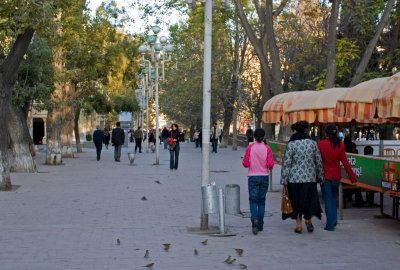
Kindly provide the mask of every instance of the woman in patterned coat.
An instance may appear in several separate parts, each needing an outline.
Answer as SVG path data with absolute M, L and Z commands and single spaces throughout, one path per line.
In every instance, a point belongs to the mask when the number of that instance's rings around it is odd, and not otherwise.
M 287 185 L 290 200 L 294 210 L 290 215 L 282 214 L 282 219 L 286 219 L 290 217 L 296 220 L 296 226 L 295 233 L 302 233 L 302 224 L 301 220 L 304 215 L 305 222 L 308 232 L 312 232 L 314 228 L 311 221 L 311 217 L 315 216 L 321 219 L 322 210 L 319 201 L 317 189 L 317 182 L 324 180 L 324 170 L 321 155 L 316 142 L 310 138 L 307 132 L 309 127 L 309 123 L 305 121 L 299 121 L 291 126 L 293 133 L 287 145 L 283 160 L 281 176 L 281 184 Z

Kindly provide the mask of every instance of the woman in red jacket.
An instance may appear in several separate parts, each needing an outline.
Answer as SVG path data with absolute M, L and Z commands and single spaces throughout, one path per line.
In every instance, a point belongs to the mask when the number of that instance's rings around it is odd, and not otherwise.
M 337 221 L 337 210 L 336 206 L 339 186 L 341 178 L 341 168 L 340 163 L 341 161 L 352 183 L 356 183 L 357 181 L 356 177 L 345 155 L 345 147 L 338 136 L 338 131 L 336 125 L 330 124 L 325 127 L 325 132 L 327 139 L 322 140 L 318 144 L 321 154 L 324 168 L 325 180 L 321 183 L 321 187 L 323 198 L 325 205 L 325 210 L 327 219 L 327 223 L 324 229 L 330 231 L 334 231 Z

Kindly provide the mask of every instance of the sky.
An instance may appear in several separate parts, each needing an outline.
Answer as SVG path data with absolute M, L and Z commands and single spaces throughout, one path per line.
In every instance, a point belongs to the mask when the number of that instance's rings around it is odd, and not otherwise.
M 119 7 L 123 7 L 127 10 L 129 15 L 134 19 L 133 23 L 129 24 L 125 27 L 125 31 L 129 33 L 137 33 L 139 34 L 145 32 L 146 24 L 141 18 L 141 11 L 128 7 L 131 1 L 127 0 L 115 0 Z M 172 16 L 169 16 L 160 20 L 168 23 L 173 24 L 177 23 L 181 18 L 182 20 L 182 15 L 177 13 Z M 93 15 L 97 7 L 99 7 L 104 0 L 88 0 L 88 6 L 91 11 Z M 160 36 L 164 35 L 167 36 L 169 35 L 168 30 L 168 26 L 164 24 L 158 24 L 162 29 Z M 149 0 L 141 0 L 144 1 L 151 1 Z M 152 23 L 154 23 L 154 19 L 153 21 Z M 150 0 L 153 1 L 155 0 Z

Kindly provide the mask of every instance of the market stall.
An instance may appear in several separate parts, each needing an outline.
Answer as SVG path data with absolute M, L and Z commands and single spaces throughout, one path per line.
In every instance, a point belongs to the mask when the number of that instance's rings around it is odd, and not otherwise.
M 279 122 L 285 125 L 292 124 L 303 119 L 311 123 L 342 123 L 351 122 L 377 124 L 391 122 L 400 120 L 400 73 L 388 78 L 381 78 L 362 83 L 352 88 L 335 88 L 317 91 L 296 92 L 282 94 L 271 99 L 264 105 L 263 116 L 264 122 L 271 123 Z M 363 188 L 367 190 L 381 192 L 381 211 L 384 215 L 383 202 L 383 194 L 387 194 L 393 198 L 393 210 L 392 217 L 399 219 L 399 197 L 400 197 L 397 168 L 400 160 L 396 160 L 359 155 L 348 154 L 347 157 L 358 179 L 357 187 Z M 271 142 L 269 144 L 274 154 L 275 161 L 280 164 L 285 150 L 285 143 Z M 351 183 L 346 179 L 342 179 L 342 183 Z M 340 213 L 344 202 L 340 201 Z M 390 163 L 391 169 L 387 169 Z M 388 175 L 393 176 L 388 179 Z

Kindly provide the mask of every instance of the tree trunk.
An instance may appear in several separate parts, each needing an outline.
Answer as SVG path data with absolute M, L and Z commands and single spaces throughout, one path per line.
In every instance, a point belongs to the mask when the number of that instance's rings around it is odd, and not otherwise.
M 400 19 L 399 15 L 393 17 L 393 24 L 391 28 L 391 32 L 390 37 L 391 35 L 390 48 L 390 53 L 388 69 L 391 73 L 396 64 L 396 51 L 398 47 L 399 43 L 400 20 Z M 400 14 L 400 1 L 397 1 L 396 6 L 396 14 Z
M 73 142 L 74 120 L 74 112 L 72 107 L 68 106 L 63 106 L 62 110 L 63 112 L 63 122 L 61 127 L 61 131 L 60 138 L 62 150 L 62 157 L 65 158 L 74 158 L 73 145 L 72 140 Z
M 32 154 L 34 151 L 33 142 L 28 129 L 27 122 L 22 109 L 16 106 L 10 105 L 10 112 L 8 124 L 8 132 L 10 137 L 11 147 L 13 155 L 13 160 L 11 168 L 11 172 L 23 172 L 30 173 L 37 172 L 36 164 Z
M 23 34 L 18 35 L 8 55 L 0 67 L 0 126 L 4 128 L 0 128 L 0 190 L 7 190 L 11 189 L 11 185 L 8 150 L 9 143 L 8 132 L 9 110 L 11 102 L 12 91 L 17 79 L 18 69 L 23 58 L 28 48 L 34 33 L 33 29 L 27 28 Z
M 46 165 L 62 165 L 62 152 L 60 138 L 60 134 L 62 122 L 62 115 L 60 111 L 54 108 L 48 112 L 46 126 L 47 124 L 47 138 L 46 161 Z
M 234 109 L 233 118 L 233 128 L 232 145 L 232 150 L 235 151 L 237 150 L 237 134 L 238 136 L 237 127 L 237 120 L 238 112 L 238 108 L 236 108 Z
M 229 104 L 226 109 L 224 115 L 224 124 L 222 132 L 223 138 L 220 148 L 227 148 L 229 137 L 229 133 L 230 125 L 232 121 L 233 110 L 233 106 L 230 104 Z
M 276 43 L 276 40 L 274 30 L 273 1 L 271 0 L 267 0 L 265 8 L 265 20 L 266 18 L 265 30 L 267 42 L 270 54 L 271 68 L 271 75 L 272 79 L 271 84 L 271 90 L 274 96 L 275 95 L 283 93 L 282 78 L 281 65 L 279 53 L 279 49 Z
M 381 18 L 380 22 L 379 22 L 374 36 L 369 43 L 365 51 L 361 60 L 354 76 L 350 84 L 350 88 L 356 85 L 361 82 L 361 80 L 372 54 L 378 40 L 384 28 L 387 24 L 387 22 L 390 16 L 395 0 L 388 0 L 384 11 Z
M 261 75 L 261 84 L 260 89 L 262 97 L 262 107 L 272 96 L 270 89 L 268 87 L 268 83 L 267 78 L 262 72 Z M 274 134 L 273 126 L 274 125 L 270 124 L 263 123 L 262 127 L 265 131 L 267 140 L 271 140 L 273 138 Z
M 325 85 L 325 89 L 332 88 L 334 87 L 336 74 L 336 65 L 337 67 L 336 58 L 336 30 L 338 21 L 339 7 L 341 0 L 333 0 L 332 2 L 331 15 L 329 21 L 328 39 L 327 48 L 328 51 L 327 56 L 327 71 Z
M 238 133 L 237 129 L 238 113 L 241 106 L 242 100 L 242 99 L 241 79 L 239 75 L 238 79 L 236 87 L 237 87 L 238 100 L 237 105 L 234 109 L 232 117 L 233 121 L 233 129 L 232 146 L 232 150 L 235 151 L 237 150 L 237 137 Z
M 193 142 L 194 141 L 193 138 L 195 131 L 195 126 L 196 125 L 192 124 L 190 126 L 190 132 L 189 134 L 190 142 Z
M 80 139 L 79 122 L 80 112 L 80 108 L 76 108 L 75 114 L 74 117 L 74 130 L 75 138 L 77 153 L 82 153 L 82 147 Z

